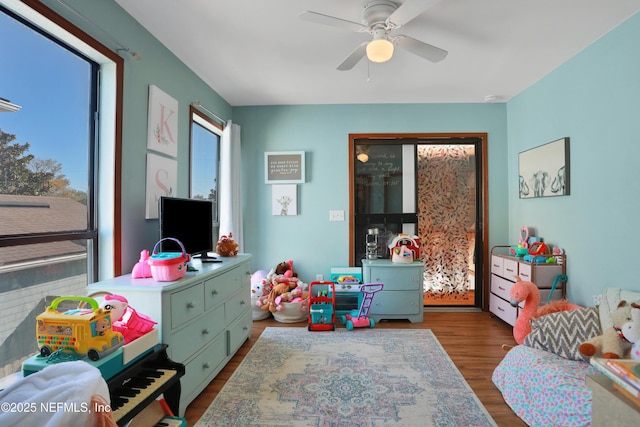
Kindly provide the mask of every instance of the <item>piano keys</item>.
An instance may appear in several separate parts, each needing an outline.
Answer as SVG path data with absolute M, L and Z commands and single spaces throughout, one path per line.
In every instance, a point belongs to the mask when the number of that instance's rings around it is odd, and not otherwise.
M 139 413 L 162 393 L 173 414 L 179 414 L 180 386 L 180 378 L 185 374 L 185 368 L 183 364 L 174 362 L 169 359 L 166 352 L 167 344 L 158 344 L 148 354 L 107 381 L 110 395 L 112 415 L 118 426 L 123 426 Z

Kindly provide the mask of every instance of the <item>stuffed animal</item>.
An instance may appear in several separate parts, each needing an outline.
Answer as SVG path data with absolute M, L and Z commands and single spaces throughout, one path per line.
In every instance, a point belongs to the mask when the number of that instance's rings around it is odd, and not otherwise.
M 251 298 L 257 298 L 268 295 L 269 291 L 266 286 L 265 282 L 265 278 L 266 278 L 268 274 L 266 270 L 259 270 L 252 274 L 251 279 Z
M 624 324 L 621 329 L 622 333 L 627 341 L 632 343 L 630 354 L 631 359 L 640 360 L 640 304 L 635 303 L 631 303 L 631 321 Z
M 293 267 L 293 261 L 291 260 L 287 260 L 289 261 L 282 262 L 277 265 L 275 269 L 275 274 L 278 275 L 284 275 L 287 277 L 296 277 L 298 276 Z
M 613 327 L 606 329 L 599 335 L 581 344 L 579 350 L 582 355 L 588 357 L 599 355 L 604 358 L 616 359 L 628 357 L 632 344 L 623 336 L 621 328 L 627 323 L 632 321 L 632 305 L 622 300 L 612 314 Z
M 216 253 L 224 257 L 230 257 L 238 255 L 238 244 L 232 238 L 232 233 L 230 232 L 228 236 L 225 235 L 221 236 L 216 246 Z
M 275 301 L 277 297 L 288 292 L 297 286 L 297 283 L 293 281 L 283 281 L 274 286 L 271 290 L 267 298 L 261 307 L 264 310 L 268 310 L 272 312 L 272 313 L 277 311 L 277 305 Z
M 100 307 L 106 310 L 110 310 L 111 311 L 110 315 L 112 322 L 116 322 L 121 321 L 123 317 L 126 310 L 128 306 L 128 302 L 126 298 L 120 295 L 116 295 L 106 294 L 102 303 L 100 303 Z
M 284 308 L 282 303 L 287 303 L 304 302 L 308 296 L 307 292 L 302 289 L 302 288 L 298 286 L 292 290 L 283 294 L 275 298 L 276 310 L 280 311 Z
M 563 311 L 581 308 L 580 306 L 570 303 L 565 300 L 561 300 L 557 302 L 551 302 L 543 306 L 539 306 L 540 298 L 540 293 L 538 287 L 532 282 L 526 281 L 522 281 L 519 276 L 516 276 L 517 281 L 510 291 L 510 303 L 513 307 L 517 307 L 521 301 L 525 301 L 524 307 L 517 318 L 513 328 L 513 332 L 514 338 L 518 344 L 522 344 L 525 338 L 531 331 L 531 320 L 546 314 Z

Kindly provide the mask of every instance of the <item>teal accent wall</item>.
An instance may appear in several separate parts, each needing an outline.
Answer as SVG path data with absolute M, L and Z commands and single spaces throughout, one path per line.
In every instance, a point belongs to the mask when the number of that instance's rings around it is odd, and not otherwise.
M 640 38 L 640 14 L 636 14 L 509 102 L 507 106 L 508 127 L 509 233 L 510 242 L 517 242 L 520 225 L 533 226 L 544 240 L 565 249 L 568 259 L 568 296 L 570 301 L 583 305 L 592 305 L 592 296 L 601 293 L 605 286 L 639 290 L 633 241 L 638 222 L 640 183 L 637 174 L 640 157 L 640 60 L 637 43 Z M 518 153 L 563 137 L 570 137 L 571 195 L 536 199 L 518 199 Z
M 507 240 L 507 171 L 506 104 L 380 104 L 376 105 L 330 105 L 233 107 L 234 122 L 241 125 L 242 131 L 244 225 L 245 249 L 254 255 L 254 268 L 268 270 L 280 262 L 291 259 L 303 280 L 312 282 L 320 272 L 327 278 L 330 266 L 346 266 L 349 260 L 349 196 L 348 151 L 349 133 L 379 133 L 484 132 L 488 133 L 489 225 L 491 244 L 498 244 Z M 271 184 L 264 184 L 264 151 L 306 151 L 306 183 L 297 185 L 298 216 L 273 216 L 271 208 Z M 344 222 L 329 222 L 329 210 L 344 210 L 346 218 Z

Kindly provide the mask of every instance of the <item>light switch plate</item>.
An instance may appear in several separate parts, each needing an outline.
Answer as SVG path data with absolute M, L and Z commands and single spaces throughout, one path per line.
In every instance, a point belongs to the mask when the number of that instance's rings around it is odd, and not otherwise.
M 329 221 L 344 221 L 345 219 L 344 214 L 344 210 L 330 210 L 329 213 Z

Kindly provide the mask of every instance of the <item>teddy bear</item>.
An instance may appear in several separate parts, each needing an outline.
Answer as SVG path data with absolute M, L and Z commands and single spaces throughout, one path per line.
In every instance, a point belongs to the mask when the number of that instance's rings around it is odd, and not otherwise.
M 627 323 L 632 321 L 632 305 L 623 299 L 612 314 L 611 319 L 614 326 L 605 330 L 599 335 L 588 340 L 580 345 L 579 351 L 583 356 L 590 357 L 599 354 L 604 358 L 615 359 L 624 358 L 628 356 L 632 345 L 622 334 L 622 327 Z
M 632 345 L 630 352 L 630 358 L 636 360 L 640 360 L 640 304 L 633 302 L 635 303 L 631 303 L 631 321 L 626 323 L 622 326 L 621 331 L 624 336 Z
M 275 274 L 278 275 L 284 275 L 287 277 L 296 277 L 298 276 L 293 267 L 293 262 L 292 260 L 288 260 L 280 263 L 276 266 L 275 270 Z
M 225 235 L 221 236 L 216 246 L 216 253 L 223 257 L 230 257 L 238 255 L 238 244 L 232 238 L 232 233 L 230 232 L 228 236 Z
M 290 281 L 289 280 L 280 282 L 273 287 L 270 292 L 268 296 L 264 302 L 261 306 L 262 309 L 271 311 L 273 313 L 277 311 L 277 307 L 276 300 L 279 296 L 288 292 L 293 289 L 297 286 L 297 281 Z

